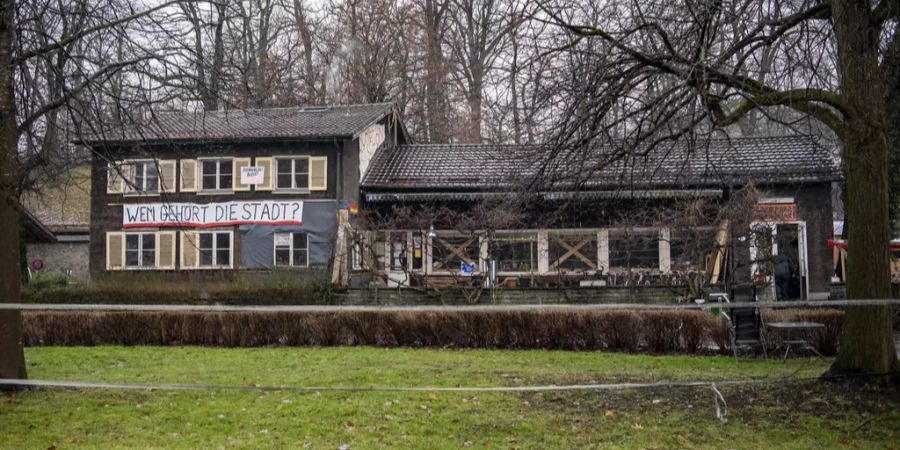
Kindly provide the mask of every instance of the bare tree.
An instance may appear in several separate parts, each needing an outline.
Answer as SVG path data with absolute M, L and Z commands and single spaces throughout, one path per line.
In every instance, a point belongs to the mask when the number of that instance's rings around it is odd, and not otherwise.
M 812 117 L 829 128 L 843 142 L 843 160 L 847 170 L 850 265 L 848 298 L 891 298 L 888 242 L 887 154 L 884 99 L 885 83 L 883 68 L 879 66 L 882 42 L 898 15 L 898 2 L 883 1 L 874 6 L 864 1 L 840 0 L 769 4 L 765 2 L 728 3 L 697 1 L 669 2 L 642 0 L 623 7 L 609 5 L 602 17 L 584 25 L 585 14 L 553 4 L 543 8 L 550 20 L 567 30 L 573 38 L 564 51 L 575 59 L 586 55 L 587 66 L 574 70 L 557 141 L 573 149 L 614 137 L 625 137 L 625 150 L 651 151 L 658 142 L 697 132 L 731 127 L 753 111 L 768 112 L 788 108 Z M 829 373 L 887 374 L 900 369 L 894 347 L 890 307 L 852 307 L 847 310 L 840 353 Z M 622 108 L 619 117 L 610 117 L 618 105 Z
M 450 135 L 450 125 L 449 121 L 450 109 L 448 102 L 446 84 L 448 72 L 443 46 L 444 37 L 447 29 L 447 16 L 452 0 L 419 0 L 421 26 L 423 30 L 424 38 L 423 46 L 425 50 L 425 110 L 427 121 L 427 133 L 429 142 L 440 143 L 448 142 Z
M 489 0 L 485 1 L 463 0 L 454 0 L 449 16 L 450 30 L 445 36 L 455 66 L 452 75 L 463 94 L 468 108 L 468 125 L 464 137 L 469 143 L 480 143 L 482 139 L 482 129 L 483 99 L 486 79 L 509 40 L 511 34 L 521 21 L 519 13 L 520 6 L 515 0 Z

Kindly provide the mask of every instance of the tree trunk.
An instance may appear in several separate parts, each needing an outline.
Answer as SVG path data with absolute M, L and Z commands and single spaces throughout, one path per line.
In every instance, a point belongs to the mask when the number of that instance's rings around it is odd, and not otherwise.
M 482 101 L 483 103 L 481 88 L 475 88 L 474 87 L 467 100 L 470 111 L 468 133 L 468 142 L 475 144 L 482 144 L 482 138 L 481 130 L 482 124 Z
M 17 139 L 13 75 L 11 67 L 13 40 L 13 0 L 0 0 L 0 86 L 0 225 L 0 252 L 6 262 L 0 268 L 0 302 L 17 303 L 20 298 L 20 274 L 18 264 L 20 257 L 20 222 L 18 208 L 17 191 L 18 164 L 16 151 Z M 26 378 L 26 372 L 23 348 L 21 314 L 17 311 L 0 311 L 0 378 Z
M 846 213 L 849 222 L 848 277 L 848 299 L 889 299 L 891 294 L 888 243 L 889 239 L 887 168 L 888 152 L 885 129 L 884 84 L 878 65 L 878 28 L 872 18 L 868 1 L 863 0 L 836 0 L 832 7 L 835 32 L 838 50 L 842 97 L 848 111 L 843 139 L 848 191 Z M 826 376 L 853 374 L 885 374 L 900 369 L 893 338 L 891 306 L 847 307 L 839 354 Z
M 887 47 L 882 62 L 882 68 L 883 76 L 886 82 L 885 102 L 886 106 L 890 165 L 889 166 L 890 215 L 893 235 L 900 233 L 900 22 L 895 24 L 891 42 Z
M 305 104 L 314 105 L 320 103 L 316 89 L 317 71 L 313 62 L 313 38 L 310 23 L 307 21 L 306 14 L 303 9 L 303 5 L 301 0 L 294 0 L 295 24 L 299 31 L 304 51 L 305 74 L 306 98 Z
M 518 46 L 517 29 L 512 29 L 511 40 L 512 50 L 510 74 L 511 104 L 513 123 L 513 139 L 515 144 L 522 144 L 521 120 L 518 99 Z
M 446 76 L 442 45 L 443 36 L 444 18 L 448 0 L 426 0 L 424 13 L 426 45 L 425 90 L 426 117 L 430 143 L 446 143 L 449 139 L 448 109 L 445 86 Z

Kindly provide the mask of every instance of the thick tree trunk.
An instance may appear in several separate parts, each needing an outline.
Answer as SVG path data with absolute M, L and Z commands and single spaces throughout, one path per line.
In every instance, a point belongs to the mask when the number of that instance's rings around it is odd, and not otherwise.
M 887 47 L 882 60 L 882 71 L 886 84 L 885 101 L 887 116 L 887 126 L 890 157 L 889 174 L 889 180 L 891 221 L 893 236 L 897 236 L 900 231 L 900 23 L 896 23 L 894 28 L 891 42 Z
M 848 299 L 891 299 L 888 244 L 889 238 L 887 167 L 888 151 L 885 130 L 884 83 L 878 64 L 878 29 L 871 16 L 869 2 L 862 0 L 836 0 L 833 5 L 833 18 L 838 49 L 842 96 L 847 108 L 847 120 L 843 138 L 848 190 L 846 212 L 849 223 L 848 284 Z M 839 354 L 827 375 L 860 374 L 885 374 L 900 369 L 893 338 L 891 308 L 887 306 L 849 307 L 846 312 Z
M 17 197 L 18 162 L 16 156 L 17 131 L 16 126 L 13 77 L 11 66 L 13 39 L 13 0 L 0 0 L 0 252 L 5 262 L 0 267 L 0 302 L 14 303 L 20 300 L 20 273 L 18 264 L 20 260 L 20 227 Z M 0 311 L 0 378 L 26 378 L 26 373 L 23 349 L 21 316 L 20 312 Z

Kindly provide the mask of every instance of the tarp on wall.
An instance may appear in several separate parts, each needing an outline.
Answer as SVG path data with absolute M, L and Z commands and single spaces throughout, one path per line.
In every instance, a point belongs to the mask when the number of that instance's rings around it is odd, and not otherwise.
M 327 267 L 332 256 L 333 242 L 337 232 L 337 202 L 305 202 L 303 208 L 303 225 L 268 225 L 252 224 L 240 226 L 240 267 L 250 269 L 266 269 L 274 267 L 274 233 L 279 232 L 304 232 L 308 234 L 309 256 L 309 267 Z

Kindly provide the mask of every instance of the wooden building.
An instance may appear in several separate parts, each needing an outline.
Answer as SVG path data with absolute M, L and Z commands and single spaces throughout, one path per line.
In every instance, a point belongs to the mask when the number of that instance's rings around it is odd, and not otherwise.
M 406 143 L 406 135 L 391 103 L 341 106 L 160 114 L 143 125 L 109 128 L 82 142 L 94 149 L 92 166 L 90 270 L 94 279 L 115 272 L 167 272 L 177 277 L 214 278 L 231 276 L 238 270 L 293 269 L 300 275 L 310 268 L 328 268 L 332 258 L 340 213 L 358 203 L 359 183 L 374 153 L 381 147 Z
M 376 283 L 392 286 L 474 284 L 512 287 L 555 286 L 689 285 L 693 283 L 750 282 L 772 285 L 771 263 L 780 255 L 789 257 L 794 267 L 792 297 L 827 297 L 831 276 L 831 187 L 840 175 L 833 150 L 806 136 L 715 139 L 667 144 L 651 152 L 622 154 L 613 146 L 560 157 L 558 148 L 506 145 L 416 145 L 410 142 L 393 104 L 367 105 L 162 114 L 142 126 L 114 127 L 82 142 L 93 148 L 90 265 L 93 278 L 143 270 L 199 279 L 233 276 L 240 271 L 259 272 L 287 269 L 301 277 L 312 268 L 329 269 L 333 283 L 344 285 Z M 741 220 L 720 215 L 750 184 L 755 190 L 754 204 Z M 694 223 L 665 215 L 691 202 L 702 206 Z
M 601 147 L 585 152 L 565 153 L 548 159 L 559 149 L 509 145 L 403 145 L 380 150 L 361 185 L 364 207 L 385 219 L 404 209 L 423 211 L 442 209 L 450 213 L 437 214 L 430 224 L 410 219 L 413 229 L 403 230 L 403 224 L 384 220 L 390 229 L 378 231 L 357 247 L 373 247 L 371 264 L 383 271 L 386 285 L 438 285 L 466 283 L 469 276 L 500 286 L 645 286 L 731 283 L 764 285 L 763 294 L 775 295 L 773 265 L 786 257 L 791 265 L 790 298 L 827 298 L 830 291 L 831 252 L 828 246 L 832 220 L 831 189 L 840 174 L 833 150 L 804 135 L 710 140 L 665 144 L 646 153 L 635 151 L 624 155 L 619 148 Z M 756 196 L 741 217 L 728 217 L 721 214 L 747 186 L 752 186 Z M 516 220 L 480 228 L 465 218 L 484 213 L 487 202 L 495 206 L 494 218 L 519 214 Z M 698 217 L 683 217 L 684 206 L 705 204 Z M 356 258 L 355 267 L 363 266 L 365 258 Z

